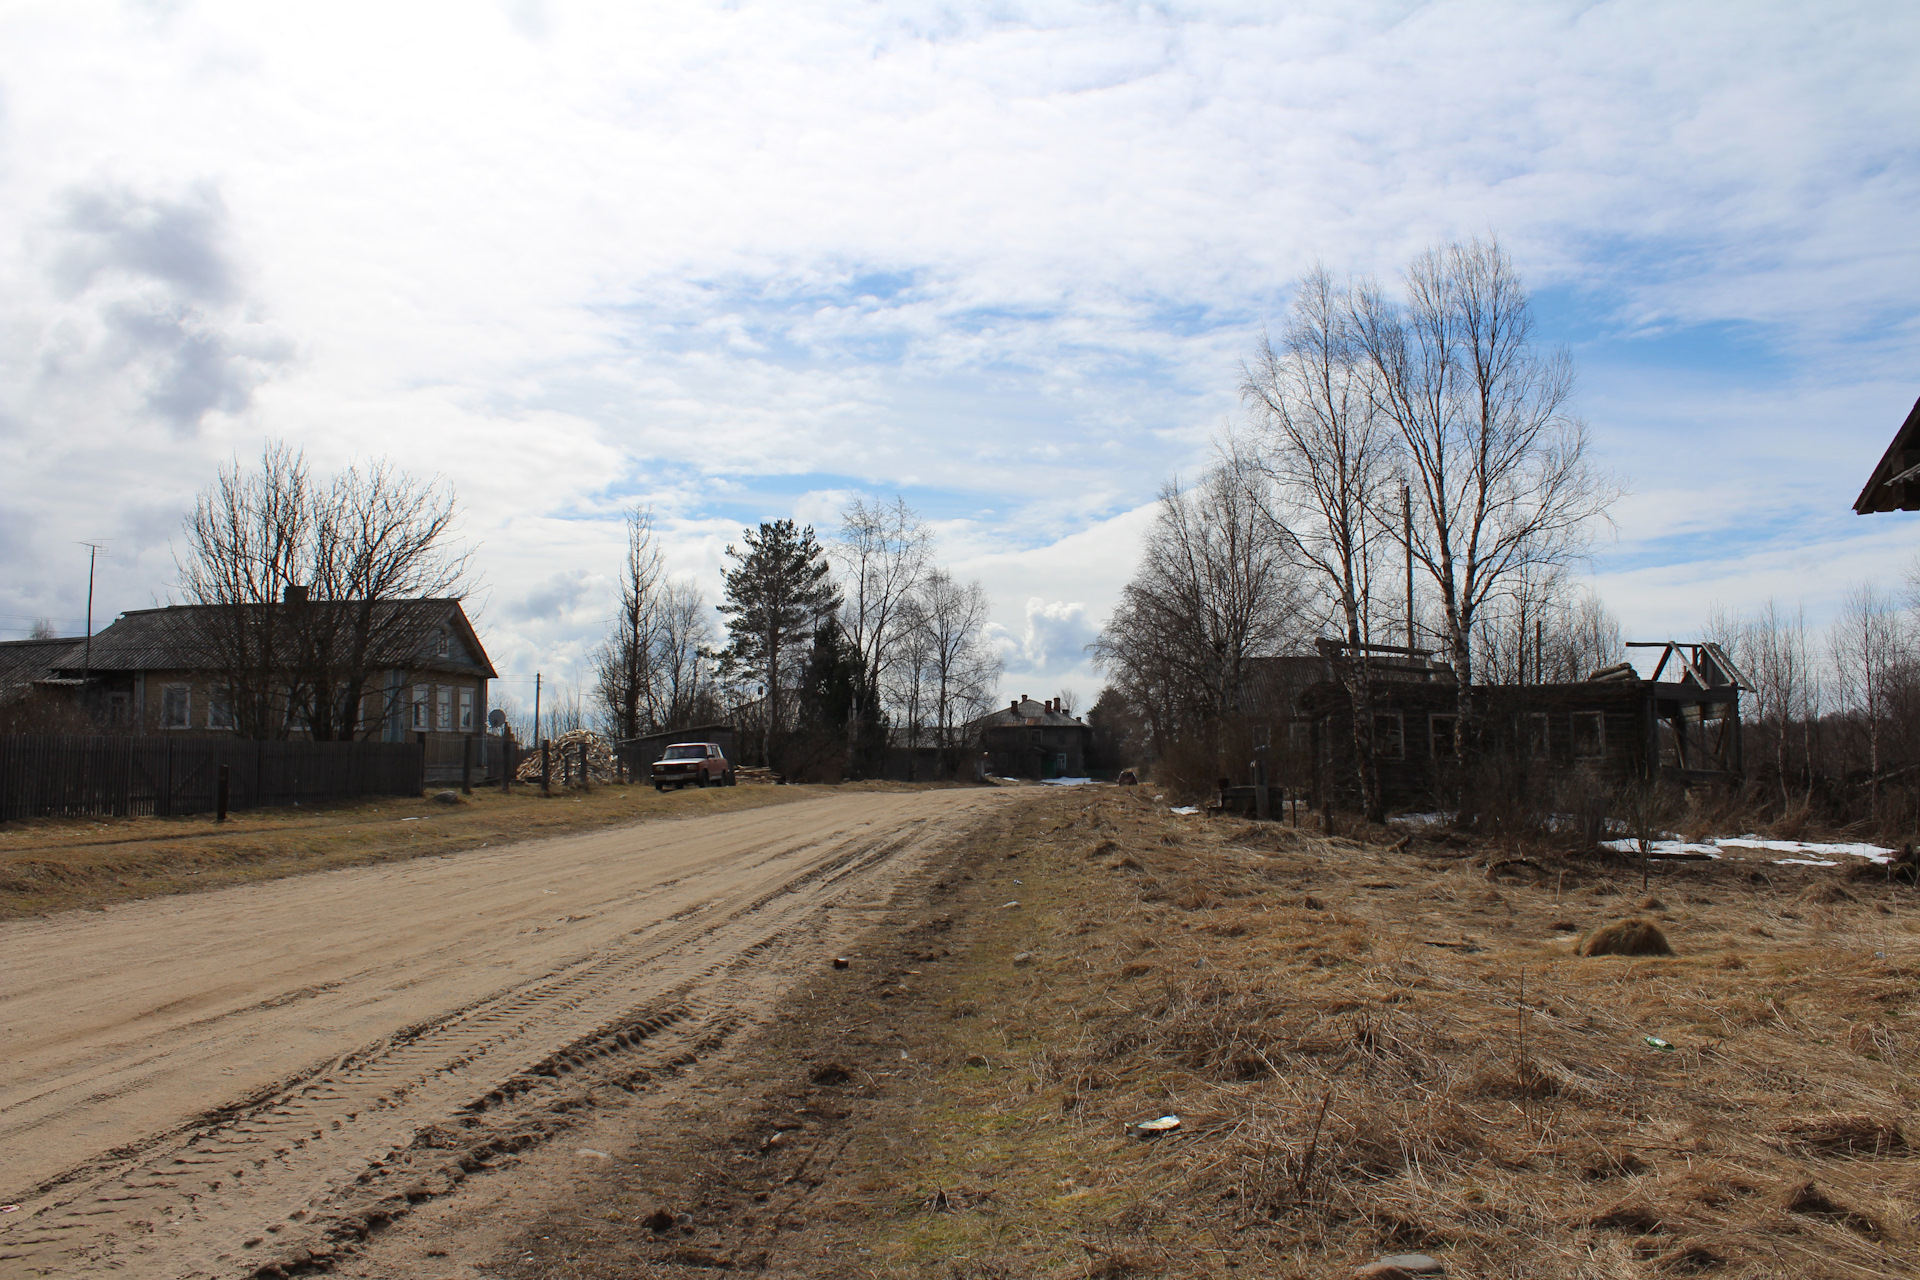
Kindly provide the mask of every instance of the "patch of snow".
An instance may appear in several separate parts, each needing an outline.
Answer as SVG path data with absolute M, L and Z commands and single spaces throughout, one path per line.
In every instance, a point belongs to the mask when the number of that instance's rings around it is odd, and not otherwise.
M 1451 823 L 1456 815 L 1451 812 L 1431 812 L 1429 813 L 1404 813 L 1391 816 L 1388 820 L 1389 823 L 1402 823 L 1415 826 L 1436 826 Z
M 1835 855 L 1853 856 L 1884 864 L 1893 856 L 1893 851 L 1873 844 L 1856 842 L 1815 842 L 1766 839 L 1751 835 L 1716 839 L 1715 843 L 1724 848 L 1737 848 L 1825 857 Z
M 1093 784 L 1093 779 L 1086 777 L 1063 777 L 1045 780 L 1046 785 L 1065 787 L 1083 786 Z
M 1174 807 L 1169 811 L 1174 814 L 1185 815 L 1196 815 L 1201 811 L 1195 806 Z
M 1650 841 L 1650 851 L 1655 854 L 1678 854 L 1693 853 L 1704 854 L 1711 858 L 1722 857 L 1714 844 L 1700 844 L 1686 842 L 1677 838 L 1669 838 Z M 1629 854 L 1638 854 L 1640 850 L 1639 840 L 1631 838 L 1624 838 L 1601 842 L 1603 847 Z
M 1852 842 L 1817 842 L 1770 839 L 1748 835 L 1735 837 L 1715 837 L 1705 843 L 1690 843 L 1671 836 L 1653 841 L 1651 846 L 1653 853 L 1705 853 L 1718 858 L 1723 851 L 1752 851 L 1782 853 L 1801 856 L 1772 860 L 1782 865 L 1835 866 L 1839 863 L 1827 859 L 1842 855 L 1857 857 L 1884 864 L 1892 857 L 1892 851 L 1872 844 Z M 1625 838 L 1603 842 L 1604 847 L 1631 855 L 1640 852 L 1637 839 Z

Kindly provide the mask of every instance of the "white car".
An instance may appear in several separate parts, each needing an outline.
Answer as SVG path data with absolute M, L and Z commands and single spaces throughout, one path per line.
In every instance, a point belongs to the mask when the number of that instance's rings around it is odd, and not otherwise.
M 716 743 L 682 743 L 668 745 L 662 758 L 651 765 L 652 781 L 657 791 L 664 791 L 669 784 L 678 789 L 691 783 L 700 787 L 736 785 L 734 770 Z

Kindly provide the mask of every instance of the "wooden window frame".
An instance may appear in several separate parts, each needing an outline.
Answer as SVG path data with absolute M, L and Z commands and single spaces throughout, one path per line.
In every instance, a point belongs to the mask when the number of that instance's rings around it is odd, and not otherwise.
M 210 685 L 208 689 L 206 726 L 209 730 L 222 731 L 233 731 L 237 727 L 232 705 L 230 685 Z
M 1430 755 L 1435 759 L 1451 759 L 1454 755 L 1458 729 L 1458 713 L 1430 713 L 1428 734 Z M 1444 721 L 1447 726 L 1446 735 L 1447 743 L 1446 750 L 1442 751 L 1439 744 L 1439 725 Z
M 1404 761 L 1406 757 L 1405 746 L 1404 718 L 1401 712 L 1373 712 L 1373 748 L 1375 758 L 1379 760 Z M 1383 748 L 1382 720 L 1391 722 L 1392 728 L 1386 740 L 1392 744 L 1391 753 Z
M 160 722 L 163 730 L 190 731 L 192 727 L 191 718 L 191 684 L 186 682 L 169 682 L 161 686 Z M 169 704 L 171 698 L 176 692 L 179 696 L 179 716 L 176 723 Z
M 1570 739 L 1573 757 L 1580 760 L 1604 759 L 1606 755 L 1605 713 L 1601 711 L 1578 711 L 1570 713 Z M 1583 719 L 1590 719 L 1595 727 L 1594 740 L 1595 750 L 1582 751 L 1580 725 Z

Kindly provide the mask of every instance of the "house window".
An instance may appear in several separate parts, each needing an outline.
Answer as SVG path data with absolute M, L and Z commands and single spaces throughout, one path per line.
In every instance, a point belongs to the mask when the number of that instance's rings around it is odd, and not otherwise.
M 462 732 L 472 732 L 474 725 L 474 690 L 470 688 L 462 688 L 459 692 L 459 727 Z
M 207 713 L 207 728 L 215 730 L 233 730 L 235 725 L 230 689 L 224 685 L 213 685 L 209 690 Z
M 411 711 L 411 728 L 416 731 L 425 731 L 429 729 L 429 686 L 415 684 L 412 688 Z
M 438 686 L 435 691 L 436 695 L 436 728 L 444 732 L 453 731 L 453 713 L 452 688 L 448 686 Z
M 1550 716 L 1546 713 L 1532 713 L 1527 717 L 1529 754 L 1535 759 L 1545 760 L 1551 756 Z
M 119 726 L 129 723 L 130 695 L 124 692 L 110 693 L 108 700 L 108 723 L 112 726 Z
M 1454 755 L 1455 749 L 1456 716 L 1452 714 L 1434 714 L 1429 717 L 1430 752 L 1434 758 L 1449 758 Z
M 1405 756 L 1402 715 L 1397 713 L 1376 713 L 1373 717 L 1373 739 L 1376 758 L 1384 760 L 1402 760 Z
M 451 644 L 449 632 L 445 629 L 441 629 L 436 633 L 435 648 L 436 657 L 445 658 L 450 657 Z
M 190 729 L 190 691 L 187 683 L 165 685 L 162 691 L 161 724 L 164 729 Z
M 335 725 L 336 731 L 350 736 L 357 735 L 361 727 L 360 710 L 360 701 L 352 696 L 349 690 L 341 690 L 335 701 Z
M 1288 735 L 1288 746 L 1295 751 L 1306 751 L 1310 744 L 1310 725 L 1306 722 L 1297 720 L 1287 725 Z
M 1602 757 L 1606 754 L 1603 712 L 1574 712 L 1571 717 L 1573 753 L 1576 758 L 1588 759 Z

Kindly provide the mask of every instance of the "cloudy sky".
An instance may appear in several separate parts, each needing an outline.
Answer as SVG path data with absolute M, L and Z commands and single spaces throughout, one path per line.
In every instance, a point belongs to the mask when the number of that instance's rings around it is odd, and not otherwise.
M 1533 288 L 1543 336 L 1572 348 L 1596 447 L 1631 488 L 1593 565 L 1597 588 L 1637 637 L 1691 634 L 1711 606 L 1803 601 L 1818 621 L 1854 581 L 1899 579 L 1920 543 L 1914 516 L 1854 517 L 1849 503 L 1920 389 L 1920 9 L 1910 4 L 1418 3 L 495 4 L 22 3 L 0 3 L 0 635 L 20 635 L 40 615 L 76 633 L 84 611 L 86 541 L 104 542 L 95 618 L 175 597 L 172 543 L 192 496 L 221 461 L 284 438 L 323 470 L 372 454 L 456 484 L 484 580 L 483 631 L 503 675 L 574 675 L 608 616 L 624 506 L 652 504 L 677 568 L 716 588 L 725 545 L 745 523 L 790 514 L 826 527 L 850 494 L 903 495 L 936 525 L 944 558 L 992 591 L 1011 693 L 1096 690 L 1082 650 L 1126 577 L 1157 486 L 1203 465 L 1212 439 L 1237 418 L 1236 368 L 1309 265 L 1387 276 L 1436 239 L 1497 231 Z

